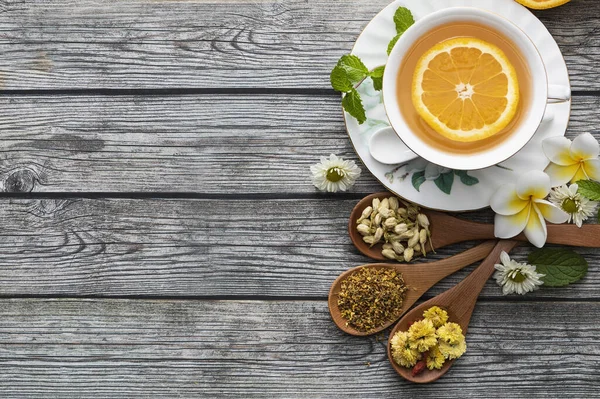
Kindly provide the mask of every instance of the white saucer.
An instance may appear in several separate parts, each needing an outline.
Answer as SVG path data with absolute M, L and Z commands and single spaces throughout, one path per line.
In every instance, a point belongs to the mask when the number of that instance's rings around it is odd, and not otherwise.
M 359 88 L 367 114 L 367 121 L 362 125 L 345 112 L 347 131 L 358 155 L 371 173 L 391 191 L 410 201 L 429 208 L 450 211 L 462 211 L 479 209 L 489 206 L 491 196 L 500 185 L 515 181 L 518 176 L 527 171 L 545 169 L 548 161 L 542 150 L 541 142 L 544 138 L 565 135 L 570 115 L 571 102 L 549 104 L 548 109 L 555 118 L 542 124 L 531 141 L 517 154 L 498 165 L 485 169 L 465 173 L 449 171 L 420 159 L 404 165 L 384 165 L 370 156 L 368 145 L 371 135 L 382 127 L 389 125 L 382 101 L 381 93 L 374 90 L 369 78 Z M 507 18 L 518 26 L 528 35 L 539 50 L 547 70 L 549 84 L 570 87 L 569 77 L 565 61 L 557 44 L 543 24 L 529 10 L 512 0 L 397 0 L 388 6 L 372 19 L 356 41 L 352 53 L 360 57 L 369 69 L 385 64 L 387 60 L 387 44 L 396 34 L 393 16 L 398 7 L 403 6 L 410 10 L 416 20 L 440 9 L 459 6 L 473 6 L 491 11 Z

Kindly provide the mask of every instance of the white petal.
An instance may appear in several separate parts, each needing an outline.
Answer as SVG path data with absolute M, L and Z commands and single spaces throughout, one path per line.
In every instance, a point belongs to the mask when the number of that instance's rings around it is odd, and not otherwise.
M 570 149 L 572 141 L 563 136 L 559 136 L 557 137 L 551 137 L 543 140 L 542 144 L 543 150 L 545 154 L 551 162 L 560 165 L 570 165 L 577 162 L 572 158 L 570 153 Z
M 578 190 L 578 184 L 572 184 L 568 187 L 569 193 L 570 191 L 571 196 L 575 196 L 577 194 Z
M 516 192 L 519 197 L 524 200 L 529 200 L 531 197 L 536 198 L 544 198 L 549 194 L 551 187 L 550 182 L 550 178 L 546 173 L 539 171 L 531 171 L 524 174 L 519 177 L 516 183 Z
M 528 222 L 531 206 L 528 206 L 520 212 L 518 214 L 509 216 L 497 214 L 495 217 L 495 235 L 496 237 L 505 239 L 514 237 L 523 231 L 526 226 Z
M 545 200 L 535 200 L 535 205 L 539 210 L 543 217 L 548 221 L 552 223 L 559 224 L 565 223 L 569 218 L 569 214 L 550 202 Z
M 600 154 L 600 145 L 596 139 L 589 133 L 585 133 L 580 135 L 574 139 L 572 144 L 570 150 L 571 157 L 578 161 L 598 158 Z
M 491 209 L 497 213 L 503 215 L 513 215 L 523 210 L 530 202 L 526 200 L 522 200 L 517 194 L 515 184 L 507 184 L 499 187 L 493 195 L 490 202 Z
M 584 167 L 586 175 L 592 180 L 599 181 L 600 181 L 600 160 L 598 159 L 589 159 L 584 162 Z
M 551 185 L 553 187 L 560 186 L 565 184 L 570 181 L 576 174 L 580 167 L 580 165 L 576 164 L 568 166 L 562 166 L 555 164 L 551 164 L 545 169 L 545 173 L 550 177 Z
M 510 258 L 507 252 L 503 251 L 502 251 L 500 255 L 500 259 L 503 264 L 507 266 L 510 261 Z
M 525 235 L 531 244 L 539 248 L 543 247 L 546 241 L 547 237 L 547 229 L 546 224 L 541 213 L 536 206 L 532 206 L 532 208 L 529 219 L 524 231 Z

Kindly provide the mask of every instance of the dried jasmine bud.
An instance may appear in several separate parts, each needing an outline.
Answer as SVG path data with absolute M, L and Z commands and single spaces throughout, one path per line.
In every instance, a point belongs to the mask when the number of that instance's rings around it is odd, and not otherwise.
M 378 212 L 379 207 L 381 202 L 379 198 L 374 198 L 372 202 L 372 207 L 374 212 Z
M 399 223 L 401 224 L 397 224 L 394 228 L 394 232 L 397 234 L 402 234 L 408 231 L 408 227 L 406 223 Z
M 391 218 L 387 218 L 383 224 L 385 228 L 389 229 L 393 229 L 398 223 L 397 219 L 393 217 L 389 217 Z
M 428 217 L 424 214 L 419 212 L 419 207 L 394 196 L 381 199 L 376 198 L 372 200 L 372 204 L 365 209 L 357 222 L 357 231 L 363 237 L 363 241 L 372 247 L 377 244 L 382 243 L 382 255 L 388 259 L 395 259 L 400 262 L 404 261 L 410 262 L 418 252 L 426 256 L 425 243 L 431 244 L 429 227 L 430 223 Z
M 358 224 L 359 223 L 364 219 L 369 217 L 373 211 L 373 208 L 370 206 L 368 206 L 368 207 L 364 209 L 361 216 L 358 220 Z
M 374 236 L 364 236 L 363 239 L 364 242 L 370 245 L 373 245 L 375 243 Z
M 391 243 L 392 249 L 399 255 L 403 255 L 405 248 L 405 247 L 398 241 Z
M 371 228 L 363 224 L 359 224 L 357 227 L 357 230 L 361 235 L 366 236 L 370 234 L 371 234 Z
M 390 197 L 389 199 L 388 197 L 389 207 L 390 209 L 394 211 L 396 211 L 399 207 L 399 202 L 397 198 L 395 197 Z
M 370 245 L 372 245 L 380 241 L 383 236 L 384 232 L 382 228 L 380 227 L 376 229 L 374 236 L 374 243 Z
M 428 233 L 426 229 L 422 229 L 419 234 L 419 243 L 422 245 L 426 243 L 427 241 Z
M 406 248 L 403 254 L 404 258 L 404 259 L 407 263 L 411 261 L 414 255 L 414 251 L 413 248 L 409 248 L 411 247 L 407 248 Z
M 393 211 L 388 208 L 383 208 L 383 205 L 381 205 L 379 210 L 379 214 L 381 214 L 383 218 L 388 218 L 392 216 L 393 212 Z
M 425 228 L 428 228 L 430 224 L 428 219 L 426 215 L 421 213 L 417 215 L 417 220 L 419 224 L 420 225 Z
M 378 213 L 375 217 L 373 222 L 373 226 L 377 227 L 381 225 L 383 217 L 381 213 Z
M 388 198 L 384 198 L 381 202 L 380 206 L 380 210 L 383 209 L 389 209 L 389 200 Z
M 389 259 L 396 260 L 396 253 L 391 249 L 385 249 L 382 251 L 382 255 L 387 258 Z

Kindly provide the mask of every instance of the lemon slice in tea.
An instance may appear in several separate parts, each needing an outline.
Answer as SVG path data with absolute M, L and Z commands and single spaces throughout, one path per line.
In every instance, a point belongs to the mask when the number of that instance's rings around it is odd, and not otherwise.
M 419 115 L 438 133 L 453 141 L 470 142 L 485 139 L 501 131 L 512 121 L 517 111 L 519 100 L 519 85 L 515 69 L 501 49 L 490 43 L 474 38 L 454 38 L 442 42 L 434 46 L 419 59 L 414 73 L 412 91 L 412 101 Z

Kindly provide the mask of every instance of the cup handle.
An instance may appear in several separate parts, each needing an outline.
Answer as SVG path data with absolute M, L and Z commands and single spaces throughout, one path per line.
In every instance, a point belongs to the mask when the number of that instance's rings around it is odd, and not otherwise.
M 550 84 L 548 87 L 548 103 L 559 103 L 571 100 L 571 91 L 569 87 L 560 85 L 556 85 Z

